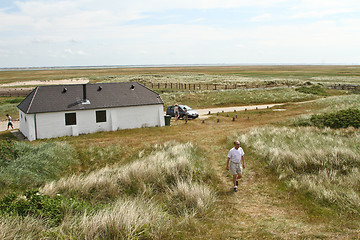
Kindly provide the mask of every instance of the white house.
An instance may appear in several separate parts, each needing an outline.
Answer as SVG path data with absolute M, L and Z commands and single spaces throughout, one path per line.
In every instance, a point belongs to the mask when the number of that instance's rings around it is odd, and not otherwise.
M 120 83 L 109 83 L 66 85 L 42 86 L 36 87 L 17 107 L 19 108 L 20 130 L 30 141 L 38 139 L 52 138 L 64 136 L 75 136 L 102 131 L 114 131 L 120 129 L 125 129 L 145 127 L 164 126 L 164 119 L 163 102 L 159 94 L 144 86 L 135 82 L 124 82 Z

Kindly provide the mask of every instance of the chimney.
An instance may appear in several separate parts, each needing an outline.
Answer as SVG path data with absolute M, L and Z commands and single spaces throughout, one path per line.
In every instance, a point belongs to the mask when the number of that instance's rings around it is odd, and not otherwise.
M 90 102 L 87 98 L 87 93 L 86 84 L 83 84 L 83 95 L 82 104 L 90 104 Z
M 86 84 L 83 84 L 83 101 L 84 103 L 87 99 L 86 92 Z

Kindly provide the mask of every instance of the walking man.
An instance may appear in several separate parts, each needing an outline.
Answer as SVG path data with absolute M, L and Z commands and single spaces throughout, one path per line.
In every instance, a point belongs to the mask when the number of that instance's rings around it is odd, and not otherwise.
M 245 154 L 243 150 L 240 146 L 240 142 L 239 141 L 235 141 L 234 143 L 234 147 L 229 151 L 227 158 L 227 163 L 226 170 L 230 170 L 231 174 L 233 175 L 233 179 L 234 191 L 237 192 L 238 182 L 238 178 L 239 180 L 242 176 L 242 169 L 245 169 L 245 160 L 244 156 Z
M 12 130 L 13 129 L 13 125 L 11 116 L 8 115 L 10 114 L 6 114 L 6 116 L 8 120 L 7 131 L 11 125 Z

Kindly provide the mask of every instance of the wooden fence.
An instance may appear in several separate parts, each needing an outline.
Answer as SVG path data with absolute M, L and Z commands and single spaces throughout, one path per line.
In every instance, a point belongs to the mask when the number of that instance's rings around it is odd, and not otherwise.
M 340 90 L 347 90 L 359 92 L 360 90 L 360 85 L 343 84 L 333 84 L 335 85 L 331 85 L 330 88 Z
M 186 90 L 223 90 L 238 89 L 259 88 L 259 87 L 264 88 L 268 87 L 285 86 L 283 85 L 285 84 L 269 83 L 265 83 L 260 85 L 250 84 L 249 85 L 245 84 L 216 84 L 190 83 L 141 83 L 145 86 L 152 89 L 165 89 Z

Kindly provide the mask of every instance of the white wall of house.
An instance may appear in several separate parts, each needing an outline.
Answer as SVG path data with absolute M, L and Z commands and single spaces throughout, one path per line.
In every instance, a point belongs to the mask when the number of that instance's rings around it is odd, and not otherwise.
M 20 110 L 19 111 L 19 118 L 20 124 L 19 129 L 23 134 L 25 136 L 31 141 L 36 139 L 34 124 L 35 123 L 34 118 L 35 115 L 33 114 L 26 114 Z
M 146 127 L 163 126 L 165 125 L 164 120 L 163 106 L 159 104 L 160 105 L 153 105 L 113 108 L 74 111 L 30 114 L 21 113 L 26 116 L 20 119 L 20 131 L 31 141 L 37 139 L 52 138 L 64 136 L 76 136 L 80 134 L 86 134 L 101 131 L 114 131 L 120 129 L 126 129 Z M 76 125 L 65 125 L 65 113 L 76 113 Z M 96 111 L 100 110 L 106 110 L 106 122 L 96 123 Z M 35 131 L 35 125 L 36 127 L 36 134 Z

